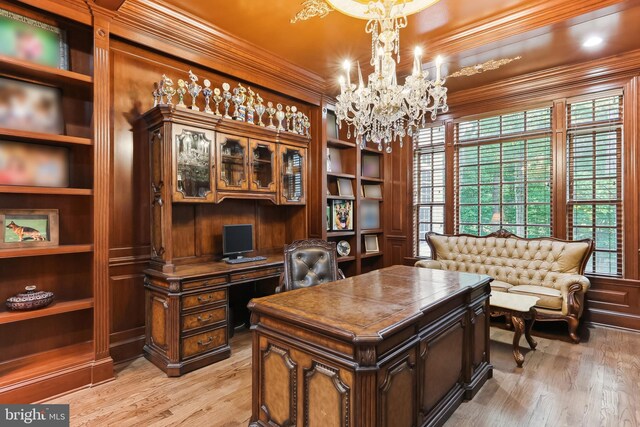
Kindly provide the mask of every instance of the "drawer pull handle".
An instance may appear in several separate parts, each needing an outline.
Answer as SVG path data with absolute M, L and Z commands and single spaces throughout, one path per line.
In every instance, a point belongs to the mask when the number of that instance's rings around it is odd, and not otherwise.
M 211 300 L 212 298 L 211 294 L 208 294 L 206 297 L 200 296 L 197 298 L 200 303 L 206 302 Z
M 197 342 L 199 346 L 206 346 L 210 345 L 213 341 L 213 337 L 211 336 L 209 336 L 207 341 L 200 340 Z
M 212 321 L 213 316 L 210 314 L 205 318 L 201 316 L 199 316 L 198 315 L 197 320 L 202 323 L 207 322 L 209 322 L 211 319 Z

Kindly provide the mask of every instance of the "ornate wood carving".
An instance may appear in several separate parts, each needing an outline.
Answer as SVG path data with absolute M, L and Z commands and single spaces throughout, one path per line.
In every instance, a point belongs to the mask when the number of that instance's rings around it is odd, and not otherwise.
M 357 348 L 357 357 L 358 363 L 362 366 L 375 366 L 377 361 L 377 357 L 376 350 L 375 346 L 361 346 Z
M 295 426 L 297 422 L 297 365 L 292 359 L 288 350 L 270 343 L 262 355 L 260 368 L 262 388 L 261 393 L 262 398 L 261 409 L 264 413 L 269 424 L 284 427 Z M 284 401 L 275 400 L 284 397 Z
M 307 427 L 319 425 L 330 427 L 349 427 L 350 407 L 350 388 L 340 379 L 339 370 L 313 360 L 312 367 L 304 370 L 304 426 Z M 322 378 L 326 379 L 323 384 Z M 313 399 L 313 405 L 310 404 Z

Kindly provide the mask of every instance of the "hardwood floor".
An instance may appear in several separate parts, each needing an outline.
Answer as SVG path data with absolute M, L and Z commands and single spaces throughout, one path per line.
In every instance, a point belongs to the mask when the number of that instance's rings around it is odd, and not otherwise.
M 446 427 L 469 426 L 636 426 L 640 425 L 640 334 L 601 327 L 592 327 L 583 332 L 583 343 L 575 345 L 557 338 L 542 338 L 534 333 L 538 346 L 536 351 L 523 350 L 525 357 L 524 368 L 517 368 L 511 352 L 512 332 L 492 327 L 492 361 L 494 365 L 494 379 L 488 381 L 472 401 L 464 403 L 447 422 Z M 110 383 L 64 396 L 49 403 L 71 403 L 72 426 L 195 426 L 218 427 L 246 426 L 250 413 L 251 389 L 251 342 L 249 333 L 240 333 L 232 341 L 232 358 L 177 378 L 168 378 L 158 369 L 142 358 L 118 367 L 116 380 Z

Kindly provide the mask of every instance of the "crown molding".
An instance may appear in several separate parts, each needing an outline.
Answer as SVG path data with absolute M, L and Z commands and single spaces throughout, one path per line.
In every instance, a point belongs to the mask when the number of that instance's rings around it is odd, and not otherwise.
M 83 24 L 88 25 L 92 25 L 92 17 L 87 3 L 83 0 L 20 0 L 21 3 L 45 10 L 58 15 Z
M 465 109 L 478 105 L 486 107 L 488 102 L 495 100 L 504 105 L 505 99 L 509 98 L 510 102 L 531 102 L 532 99 L 539 98 L 556 93 L 586 87 L 594 91 L 606 90 L 616 86 L 620 86 L 622 82 L 640 74 L 640 48 L 629 52 L 571 65 L 557 67 L 503 80 L 486 85 L 451 93 L 448 98 L 448 103 L 452 110 Z
M 319 105 L 321 96 L 325 89 L 326 84 L 324 78 L 292 63 L 248 42 L 242 40 L 194 16 L 172 7 L 160 0 L 128 0 L 120 7 L 110 29 L 113 34 L 218 71 L 224 74 L 271 89 L 315 105 Z

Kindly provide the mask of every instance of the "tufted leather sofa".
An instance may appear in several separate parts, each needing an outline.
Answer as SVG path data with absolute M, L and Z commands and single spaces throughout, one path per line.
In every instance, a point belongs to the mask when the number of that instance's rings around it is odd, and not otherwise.
M 276 289 L 276 293 L 291 290 L 308 287 L 341 279 L 344 279 L 344 275 L 337 265 L 336 243 L 322 240 L 313 239 L 295 241 L 291 244 L 284 247 L 284 271 L 280 278 L 280 284 Z
M 583 275 L 587 262 L 593 251 L 593 241 L 589 239 L 577 241 L 568 241 L 550 238 L 524 239 L 504 230 L 500 230 L 489 235 L 480 237 L 469 235 L 441 235 L 431 232 L 427 233 L 426 239 L 432 251 L 433 260 L 417 261 L 416 266 L 420 267 L 485 274 L 494 278 L 491 284 L 492 291 L 534 296 L 539 298 L 536 308 L 536 321 L 564 320 L 568 323 L 570 336 L 574 342 L 578 343 L 577 329 L 583 309 L 584 296 L 590 285 L 589 280 Z

